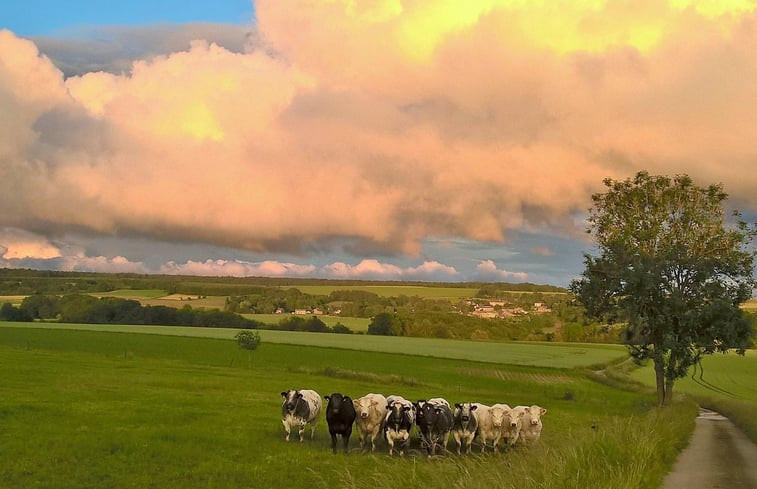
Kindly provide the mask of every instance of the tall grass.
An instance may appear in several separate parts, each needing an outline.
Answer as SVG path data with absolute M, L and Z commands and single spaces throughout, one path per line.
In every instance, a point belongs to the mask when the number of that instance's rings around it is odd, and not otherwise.
M 291 487 L 326 488 L 430 487 L 545 488 L 654 488 L 693 425 L 692 406 L 678 405 L 671 411 L 656 412 L 651 395 L 613 389 L 586 379 L 579 370 L 516 366 L 450 359 L 293 345 L 263 343 L 250 357 L 231 340 L 85 331 L 0 328 L 0 452 L 0 487 L 75 488 L 214 488 L 219 489 Z M 541 441 L 535 447 L 520 447 L 500 455 L 442 456 L 429 460 L 419 452 L 416 439 L 408 456 L 390 458 L 381 442 L 375 454 L 360 453 L 354 440 L 349 455 L 332 455 L 325 423 L 322 418 L 314 441 L 284 443 L 280 420 L 281 390 L 308 387 L 322 394 L 341 392 L 356 397 L 369 392 L 396 393 L 412 399 L 442 396 L 453 402 L 470 401 L 536 404 L 549 408 Z
M 757 403 L 741 400 L 728 399 L 721 397 L 707 397 L 698 395 L 694 397 L 702 407 L 718 412 L 727 417 L 749 437 L 753 442 L 757 443 Z
M 507 454 L 445 458 L 429 461 L 412 461 L 412 470 L 410 479 L 405 472 L 380 471 L 359 475 L 345 469 L 337 472 L 340 489 L 374 489 L 378 487 L 401 487 L 405 488 L 438 487 L 466 489 L 482 487 L 504 489 L 653 489 L 658 487 L 675 460 L 677 453 L 685 446 L 694 426 L 696 407 L 692 402 L 679 402 L 667 409 L 655 410 L 643 415 L 613 418 L 598 426 L 572 431 L 558 444 L 549 447 L 542 443 L 528 447 L 518 447 Z M 322 483 L 320 487 L 334 489 Z

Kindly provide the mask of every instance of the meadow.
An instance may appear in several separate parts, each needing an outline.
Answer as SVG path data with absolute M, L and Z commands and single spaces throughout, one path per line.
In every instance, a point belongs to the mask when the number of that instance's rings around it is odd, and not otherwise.
M 701 405 L 719 412 L 727 416 L 749 436 L 757 444 L 757 372 L 757 350 L 747 350 L 743 357 L 734 353 L 707 355 L 702 360 L 702 368 L 691 369 L 688 376 L 677 381 L 674 388 L 676 392 L 685 394 L 693 398 Z M 654 373 L 652 367 L 648 365 L 631 372 L 632 378 L 649 386 L 654 386 Z
M 338 290 L 351 290 L 368 292 L 373 293 L 381 297 L 397 297 L 401 295 L 410 297 L 415 296 L 423 298 L 433 298 L 454 300 L 474 298 L 479 289 L 477 288 L 465 287 L 431 287 L 416 285 L 333 285 L 326 284 L 322 285 L 310 285 L 280 286 L 283 288 L 295 288 L 306 294 L 317 295 L 328 295 L 332 292 Z
M 626 349 L 619 345 L 566 343 L 492 342 L 422 338 L 363 335 L 344 335 L 288 331 L 258 330 L 263 342 L 341 349 L 403 354 L 516 365 L 547 366 L 558 368 L 588 367 L 616 362 L 627 356 Z M 222 339 L 233 339 L 239 330 L 230 328 L 212 328 L 168 326 L 79 324 L 65 323 L 5 323 L 18 328 L 63 330 L 68 329 L 108 332 L 137 333 Z
M 277 343 L 267 340 L 254 352 L 243 351 L 230 339 L 102 331 L 26 328 L 0 323 L 0 367 L 4 372 L 0 390 L 0 487 L 77 488 L 245 488 L 302 487 L 325 488 L 427 487 L 570 488 L 656 488 L 692 429 L 695 408 L 688 402 L 658 412 L 652 394 L 617 389 L 589 380 L 581 368 L 555 368 L 550 345 L 527 345 L 535 355 L 540 346 L 547 352 L 538 366 L 511 365 L 505 357 L 499 363 Z M 337 391 L 357 397 L 369 392 L 398 393 L 412 400 L 442 395 L 452 402 L 475 400 L 487 403 L 538 404 L 548 409 L 542 441 L 535 447 L 521 447 L 500 455 L 440 456 L 429 460 L 414 449 L 403 459 L 389 457 L 382 442 L 375 454 L 361 453 L 353 439 L 351 454 L 331 455 L 326 426 L 322 419 L 314 441 L 284 443 L 280 418 L 281 390 L 309 387 L 324 395 Z

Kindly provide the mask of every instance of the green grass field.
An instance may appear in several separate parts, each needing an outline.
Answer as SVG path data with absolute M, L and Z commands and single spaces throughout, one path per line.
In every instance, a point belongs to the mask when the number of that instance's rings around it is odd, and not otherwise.
M 674 391 L 686 393 L 704 407 L 715 410 L 727 416 L 738 426 L 757 444 L 757 350 L 748 350 L 743 357 L 734 353 L 709 355 L 705 356 L 702 361 L 702 369 L 691 369 L 688 376 L 676 381 Z M 653 387 L 655 381 L 652 366 L 646 366 L 635 370 L 631 374 L 633 378 Z
M 568 368 L 602 365 L 617 361 L 627 356 L 626 348 L 618 345 L 562 343 L 545 343 L 515 342 L 507 343 L 404 337 L 357 335 L 259 330 L 262 340 L 268 343 L 286 344 L 402 354 L 477 361 L 491 363 Z M 57 330 L 69 329 L 111 332 L 134 332 L 138 333 L 223 339 L 232 339 L 239 330 L 228 328 L 208 328 L 164 326 L 76 324 L 60 323 L 0 323 L 0 328 L 4 324 L 19 328 L 41 328 Z
M 579 370 L 502 365 L 461 360 L 265 342 L 250 355 L 228 339 L 59 329 L 19 328 L 12 324 L 0 324 L 0 427 L 0 487 L 72 488 L 327 488 L 426 487 L 569 488 L 656 488 L 693 426 L 694 409 L 685 403 L 663 411 L 652 410 L 653 396 L 611 388 L 588 380 Z M 542 440 L 536 447 L 520 447 L 504 455 L 442 456 L 429 460 L 419 454 L 416 444 L 405 459 L 387 457 L 383 442 L 374 455 L 361 453 L 353 440 L 351 454 L 331 455 L 325 423 L 322 419 L 314 441 L 285 443 L 280 420 L 280 390 L 309 387 L 324 395 L 337 391 L 357 397 L 368 392 L 399 393 L 410 399 L 442 396 L 453 402 L 471 400 L 517 404 L 535 403 L 548 408 Z M 550 354 L 550 345 L 527 345 Z
M 369 318 L 320 315 L 319 318 L 330 327 L 340 323 L 349 328 L 355 332 L 366 332 L 371 321 Z M 277 324 L 283 319 L 291 317 L 289 314 L 240 314 L 246 318 L 256 320 L 268 324 Z M 307 319 L 311 316 L 299 316 Z
M 748 350 L 743 357 L 733 353 L 708 355 L 702 359 L 703 372 L 691 370 L 688 376 L 675 382 L 676 391 L 702 396 L 712 396 L 729 398 L 757 403 L 757 350 Z M 633 371 L 632 377 L 650 386 L 654 386 L 654 373 L 651 365 Z
M 166 296 L 167 294 L 166 290 L 152 289 L 120 289 L 112 291 L 90 294 L 99 297 L 115 297 L 129 299 L 151 299 Z

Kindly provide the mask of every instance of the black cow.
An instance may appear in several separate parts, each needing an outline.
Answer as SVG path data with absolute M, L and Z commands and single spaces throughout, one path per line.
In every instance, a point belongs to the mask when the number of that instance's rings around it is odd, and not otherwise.
M 420 433 L 421 449 L 426 448 L 429 457 L 435 454 L 437 445 L 441 445 L 445 453 L 450 433 L 453 423 L 453 415 L 448 403 L 439 397 L 428 401 L 423 400 L 419 400 L 415 405 L 418 411 L 417 416 L 417 422 Z
M 410 436 L 415 419 L 415 408 L 411 403 L 400 396 L 392 395 L 387 397 L 387 413 L 384 422 L 384 433 L 389 449 L 389 455 L 392 456 L 395 444 L 397 444 L 400 456 L 404 455 L 405 450 L 409 444 Z
M 349 439 L 351 435 L 356 414 L 352 399 L 339 393 L 334 393 L 324 398 L 328 401 L 326 409 L 326 419 L 331 437 L 332 441 L 332 451 L 336 454 L 337 435 L 341 435 L 343 443 L 344 453 L 348 452 Z

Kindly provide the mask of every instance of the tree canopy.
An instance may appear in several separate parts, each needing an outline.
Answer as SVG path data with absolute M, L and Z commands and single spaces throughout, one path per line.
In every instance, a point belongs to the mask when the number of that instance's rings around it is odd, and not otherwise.
M 753 329 L 739 305 L 749 299 L 755 286 L 752 242 L 756 234 L 754 223 L 748 225 L 735 210 L 729 223 L 724 208 L 727 195 L 720 184 L 698 187 L 688 175 L 680 175 L 672 178 L 640 172 L 634 178 L 621 181 L 605 179 L 606 192 L 593 195 L 588 228 L 598 247 L 598 256 L 585 255 L 585 269 L 581 277 L 570 285 L 590 316 L 610 322 L 626 321 L 625 341 L 635 360 L 652 359 L 655 367 L 659 404 L 664 405 L 670 401 L 675 380 L 686 375 L 688 368 L 698 362 L 702 355 L 734 349 L 741 354 L 751 345 Z

